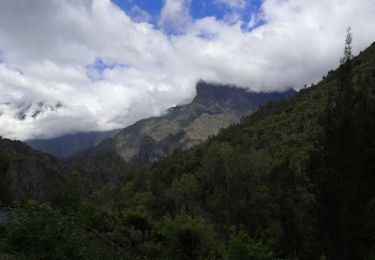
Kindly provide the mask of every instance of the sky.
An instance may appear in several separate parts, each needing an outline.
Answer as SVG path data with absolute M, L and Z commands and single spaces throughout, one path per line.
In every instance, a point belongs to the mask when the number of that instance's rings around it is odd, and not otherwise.
M 282 91 L 289 87 L 298 88 L 318 82 L 328 70 L 336 68 L 342 55 L 347 26 L 351 25 L 354 37 L 353 46 L 355 55 L 375 41 L 375 0 L 159 0 L 17 0 L 13 1 L 0 1 L 0 136 L 16 139 L 50 138 L 71 133 L 90 131 L 101 131 L 122 128 L 144 118 L 161 115 L 170 107 L 190 102 L 194 96 L 196 83 L 200 80 L 216 83 L 231 84 L 254 91 Z

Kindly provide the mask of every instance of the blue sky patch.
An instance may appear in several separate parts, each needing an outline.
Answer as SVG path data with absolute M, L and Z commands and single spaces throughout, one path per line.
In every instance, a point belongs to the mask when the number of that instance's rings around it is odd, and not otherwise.
M 93 80 L 91 81 L 97 81 L 105 79 L 103 73 L 104 75 L 105 70 L 109 69 L 111 70 L 117 67 L 123 67 L 126 65 L 120 64 L 109 64 L 105 63 L 102 59 L 98 58 L 96 58 L 94 63 L 87 66 L 86 67 L 86 73 L 89 79 Z
M 262 4 L 262 0 L 258 0 L 246 1 L 246 7 L 240 10 L 232 9 L 216 0 L 191 0 L 190 14 L 194 20 L 199 19 L 206 17 L 214 17 L 220 20 L 228 20 L 231 15 L 232 14 L 236 13 L 242 22 L 247 25 L 250 21 L 253 13 L 258 13 Z M 157 26 L 157 25 L 164 2 L 164 0 L 112 0 L 112 2 L 122 9 L 126 13 L 132 17 L 133 17 L 132 12 L 135 6 L 142 9 L 150 15 L 150 22 Z M 262 22 L 260 22 L 254 26 L 262 26 Z
M 246 1 L 246 6 L 242 10 L 238 10 L 232 9 L 227 6 L 223 4 L 218 3 L 218 1 L 212 0 L 203 0 L 197 1 L 199 0 L 193 0 L 190 12 L 193 18 L 197 19 L 209 16 L 213 16 L 218 19 L 223 20 L 229 14 L 235 12 L 239 13 L 242 21 L 246 22 L 250 21 L 252 12 L 258 12 L 261 5 L 262 0 Z
M 111 1 L 123 10 L 123 11 L 129 15 L 134 18 L 131 11 L 135 6 L 137 6 L 149 14 L 151 18 L 151 23 L 156 24 L 160 16 L 160 13 L 163 6 L 163 0 L 113 0 Z

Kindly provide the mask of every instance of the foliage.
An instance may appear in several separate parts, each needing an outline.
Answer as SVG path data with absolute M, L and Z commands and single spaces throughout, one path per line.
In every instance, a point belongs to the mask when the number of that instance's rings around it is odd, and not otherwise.
M 76 220 L 67 216 L 63 215 L 61 211 L 53 208 L 46 204 L 40 204 L 30 200 L 24 208 L 18 208 L 13 212 L 13 216 L 6 228 L 5 237 L 2 241 L 2 246 L 5 251 L 12 254 L 30 259 L 91 259 L 97 255 L 101 254 L 96 248 L 93 240 L 85 230 L 81 229 Z
M 218 248 L 215 242 L 215 235 L 212 226 L 204 222 L 203 218 L 195 218 L 190 216 L 183 212 L 174 217 L 165 216 L 160 227 L 160 234 L 165 238 L 165 248 L 166 250 L 163 255 L 163 258 L 170 259 L 216 259 L 218 252 Z
M 9 165 L 8 158 L 0 153 L 0 206 L 7 205 L 11 203 L 12 199 L 12 194 L 10 190 L 10 181 L 8 177 L 6 175 L 7 169 L 8 171 Z
M 258 243 L 258 244 L 253 241 L 245 232 L 239 232 L 239 233 L 231 235 L 230 241 L 225 255 L 227 259 L 246 260 L 272 260 L 272 253 Z

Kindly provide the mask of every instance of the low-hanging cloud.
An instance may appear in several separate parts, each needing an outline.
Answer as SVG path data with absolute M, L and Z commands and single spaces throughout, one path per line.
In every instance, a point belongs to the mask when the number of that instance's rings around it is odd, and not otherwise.
M 375 0 L 318 0 L 314 1 L 288 0 L 264 0 L 259 12 L 252 16 L 262 20 L 262 26 L 250 29 L 240 21 L 230 23 L 211 17 L 193 20 L 188 11 L 190 0 L 166 0 L 158 26 L 147 23 L 147 15 L 140 10 L 141 18 L 135 19 L 121 10 L 109 0 L 19 0 L 17 1 L 0 1 L 0 135 L 15 139 L 45 138 L 82 131 L 106 130 L 124 127 L 142 118 L 159 115 L 169 107 L 189 101 L 194 95 L 196 82 L 201 79 L 212 82 L 237 85 L 256 91 L 282 90 L 288 87 L 300 88 L 305 84 L 318 81 L 326 71 L 337 66 L 342 50 L 346 27 L 350 24 L 353 28 L 355 53 L 368 46 L 375 38 L 375 15 Z M 220 1 L 235 4 L 244 1 Z M 177 33 L 167 34 L 171 28 Z M 173 13 L 174 8 L 178 11 L 179 17 Z

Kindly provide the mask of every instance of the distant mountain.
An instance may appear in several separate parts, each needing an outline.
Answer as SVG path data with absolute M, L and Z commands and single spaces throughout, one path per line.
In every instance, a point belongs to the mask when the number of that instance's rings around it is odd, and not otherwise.
M 296 92 L 292 89 L 282 92 L 261 93 L 251 92 L 244 89 L 226 85 L 218 85 L 201 82 L 197 86 L 197 93 L 195 98 L 190 104 L 179 106 L 169 109 L 165 115 L 160 117 L 154 117 L 142 120 L 122 130 L 112 137 L 103 140 L 96 146 L 83 151 L 81 154 L 87 156 L 91 156 L 103 153 L 109 151 L 114 151 L 120 155 L 125 161 L 129 161 L 133 160 L 142 163 L 147 163 L 159 160 L 170 154 L 175 149 L 187 149 L 206 140 L 211 136 L 216 135 L 220 130 L 240 121 L 242 117 L 250 114 L 256 111 L 259 107 L 272 100 L 278 100 L 292 95 Z
M 49 139 L 39 139 L 27 140 L 26 143 L 35 149 L 55 156 L 60 158 L 64 158 L 96 145 L 101 141 L 106 138 L 114 136 L 120 130 L 111 130 L 113 131 L 95 132 L 79 133 L 66 135 L 55 138 Z
M 171 108 L 163 117 L 145 119 L 120 131 L 83 133 L 64 136 L 48 140 L 33 140 L 27 141 L 41 152 L 34 149 L 22 142 L 0 138 L 0 204 L 9 202 L 15 199 L 26 199 L 53 200 L 58 196 L 65 193 L 72 173 L 78 170 L 80 178 L 80 190 L 82 194 L 87 194 L 98 190 L 108 183 L 116 183 L 124 179 L 129 169 L 125 161 L 135 160 L 143 163 L 152 162 L 164 157 L 172 152 L 176 148 L 186 149 L 205 140 L 210 136 L 215 135 L 219 130 L 239 121 L 241 117 L 254 111 L 263 104 L 271 100 L 280 99 L 294 94 L 293 90 L 280 93 L 253 93 L 242 89 L 226 86 L 211 85 L 201 82 L 197 87 L 197 95 L 191 104 Z M 87 150 L 80 155 L 73 156 L 63 159 L 59 159 L 49 154 L 54 154 L 63 157 L 80 150 L 81 148 L 93 145 L 104 138 L 113 135 L 113 137 L 106 138 L 93 148 Z
M 102 154 L 93 158 L 71 157 L 67 159 L 60 160 L 48 154 L 36 151 L 27 145 L 19 141 L 14 141 L 0 138 L 0 204 L 9 202 L 15 199 L 27 199 L 52 200 L 66 191 L 67 185 L 69 178 L 73 172 L 78 171 L 80 178 L 80 190 L 83 195 L 98 190 L 107 183 L 112 183 L 121 181 L 125 176 L 127 167 L 125 162 L 115 153 L 110 153 Z

